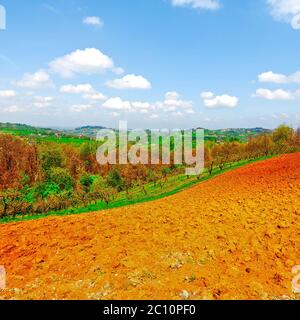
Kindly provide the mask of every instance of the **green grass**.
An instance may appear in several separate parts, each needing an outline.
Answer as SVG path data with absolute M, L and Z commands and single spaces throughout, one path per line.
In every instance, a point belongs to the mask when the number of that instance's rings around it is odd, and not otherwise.
M 0 126 L 0 133 L 3 133 L 21 137 L 26 138 L 31 138 L 38 142 L 52 142 L 62 144 L 70 144 L 75 146 L 79 146 L 84 143 L 86 142 L 90 142 L 90 139 L 87 137 L 81 137 L 62 135 L 58 137 L 53 133 L 49 133 L 45 128 L 45 131 L 39 130 L 34 131 L 32 130 L 24 129 L 2 128 Z
M 0 224 L 3 223 L 17 222 L 21 221 L 32 220 L 53 216 L 62 216 L 86 213 L 133 205 L 135 204 L 149 202 L 170 196 L 192 187 L 205 181 L 209 180 L 227 172 L 249 164 L 271 158 L 272 157 L 262 157 L 257 159 L 248 161 L 244 160 L 229 166 L 228 164 L 225 169 L 221 171 L 217 168 L 215 168 L 210 176 L 208 172 L 204 172 L 201 178 L 197 180 L 197 177 L 192 177 L 188 179 L 185 174 L 170 177 L 161 190 L 161 186 L 154 186 L 153 183 L 146 185 L 147 195 L 146 195 L 138 188 L 133 189 L 131 193 L 133 199 L 131 200 L 127 199 L 125 192 L 121 192 L 116 200 L 115 200 L 108 205 L 102 202 L 97 202 L 96 204 L 92 204 L 86 207 L 76 208 L 36 215 L 19 215 L 14 218 L 12 217 L 6 217 L 0 220 Z

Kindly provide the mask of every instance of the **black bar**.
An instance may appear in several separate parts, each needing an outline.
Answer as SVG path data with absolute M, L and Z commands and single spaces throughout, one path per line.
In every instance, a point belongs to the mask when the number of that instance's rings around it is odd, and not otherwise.
M 101 301 L 0 301 L 0 318 L 15 319 L 42 319 L 47 316 L 50 319 L 81 319 L 85 320 L 118 319 L 164 319 L 167 317 L 171 319 L 199 319 L 204 320 L 219 317 L 233 319 L 243 319 L 250 316 L 252 319 L 260 318 L 263 314 L 269 318 L 274 315 L 285 319 L 288 315 L 297 314 L 300 309 L 300 305 L 298 301 L 185 301 Z M 9 317 L 4 317 L 4 314 L 9 315 Z

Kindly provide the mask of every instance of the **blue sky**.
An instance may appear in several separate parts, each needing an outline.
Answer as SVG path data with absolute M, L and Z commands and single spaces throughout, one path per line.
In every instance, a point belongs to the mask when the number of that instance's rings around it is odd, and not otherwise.
M 249 127 L 261 126 L 272 128 L 283 122 L 295 126 L 300 124 L 300 0 L 92 0 L 36 1 L 30 0 L 0 0 L 0 4 L 6 9 L 6 30 L 0 30 L 0 122 L 20 122 L 34 125 L 71 127 L 90 124 L 94 125 L 117 126 L 119 120 L 129 120 L 129 127 L 165 128 L 180 128 L 203 126 L 208 128 Z

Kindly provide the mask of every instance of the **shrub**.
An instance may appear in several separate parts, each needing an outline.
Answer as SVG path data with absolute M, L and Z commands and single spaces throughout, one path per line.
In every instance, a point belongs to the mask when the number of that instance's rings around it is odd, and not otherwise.
M 42 182 L 35 188 L 35 192 L 34 193 L 36 198 L 46 198 L 51 195 L 56 194 L 58 194 L 61 190 L 59 186 L 55 183 L 51 182 Z
M 107 205 L 116 198 L 117 194 L 117 193 L 116 189 L 109 186 L 105 180 L 101 177 L 99 177 L 95 182 L 93 185 L 92 191 L 91 195 L 93 200 L 101 200 L 107 204 Z
M 87 174 L 83 174 L 80 178 L 80 183 L 83 187 L 86 192 L 89 192 L 94 181 L 94 177 L 86 173 Z
M 107 178 L 107 184 L 113 188 L 117 189 L 118 193 L 119 192 L 124 190 L 124 182 L 119 171 L 117 169 L 113 169 L 109 174 Z
M 42 168 L 46 175 L 47 175 L 52 168 L 59 168 L 63 167 L 64 163 L 64 157 L 62 151 L 59 147 L 55 146 L 52 146 L 46 145 L 41 148 L 39 156 L 41 163 Z
M 73 188 L 74 182 L 72 178 L 67 170 L 63 168 L 56 167 L 49 170 L 49 181 L 56 184 L 60 187 L 61 190 L 72 190 Z

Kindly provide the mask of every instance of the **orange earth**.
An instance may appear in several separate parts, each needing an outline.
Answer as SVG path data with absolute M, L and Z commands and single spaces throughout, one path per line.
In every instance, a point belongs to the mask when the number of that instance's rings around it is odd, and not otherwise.
M 0 265 L 5 265 L 7 276 L 7 289 L 0 293 L 0 297 L 7 299 L 210 299 L 290 299 L 298 298 L 292 291 L 291 282 L 294 276 L 290 270 L 296 265 L 300 265 L 300 153 L 283 156 L 257 163 L 232 171 L 173 196 L 153 202 L 88 214 L 60 217 L 53 217 L 31 221 L 0 225 Z

